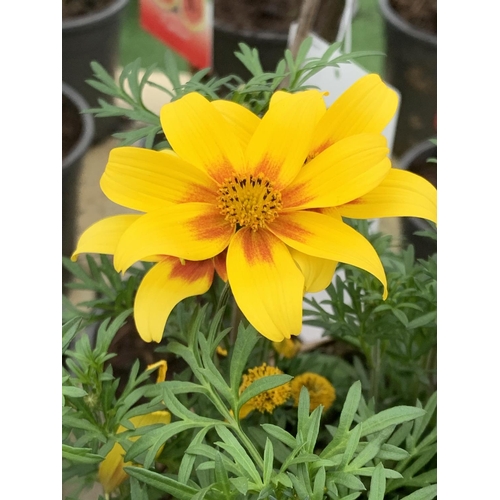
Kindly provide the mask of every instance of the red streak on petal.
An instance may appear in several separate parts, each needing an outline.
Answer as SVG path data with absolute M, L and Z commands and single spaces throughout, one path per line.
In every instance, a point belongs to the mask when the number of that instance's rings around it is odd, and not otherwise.
M 227 237 L 232 231 L 230 224 L 226 221 L 223 218 L 216 207 L 214 207 L 212 212 L 200 215 L 196 220 L 194 220 L 189 223 L 190 229 L 198 239 L 205 240 L 215 240 Z
M 283 208 L 296 207 L 304 204 L 308 202 L 314 198 L 313 196 L 308 196 L 305 189 L 306 186 L 304 184 L 300 184 L 290 188 L 285 189 L 282 194 Z
M 282 214 L 275 222 L 270 226 L 273 232 L 274 233 L 279 236 L 280 234 L 294 240 L 295 241 L 304 243 L 308 242 L 308 237 L 313 234 L 287 216 L 287 214 Z
M 234 169 L 230 162 L 227 158 L 221 157 L 218 161 L 213 163 L 207 170 L 208 174 L 219 184 L 223 183 L 225 180 L 234 176 Z
M 213 203 L 217 196 L 217 193 L 211 190 L 207 187 L 200 185 L 194 185 L 194 184 L 190 186 L 190 189 L 178 203 L 199 202 L 209 203 Z
M 242 247 L 245 258 L 250 265 L 268 263 L 272 264 L 274 261 L 271 247 L 274 236 L 265 230 L 254 231 L 248 228 L 240 230 L 245 233 L 242 236 Z
M 275 189 L 279 189 L 276 183 L 279 177 L 280 169 L 280 164 L 276 162 L 276 160 L 268 156 L 264 156 L 259 162 L 259 164 L 254 168 L 255 175 L 262 173 L 266 177 L 272 182 Z
M 176 261 L 174 264 L 170 273 L 170 279 L 178 279 L 187 283 L 191 283 L 206 278 L 213 279 L 214 266 L 212 260 L 208 259 L 203 261 L 185 261 L 184 265 L 179 259 L 175 259 Z

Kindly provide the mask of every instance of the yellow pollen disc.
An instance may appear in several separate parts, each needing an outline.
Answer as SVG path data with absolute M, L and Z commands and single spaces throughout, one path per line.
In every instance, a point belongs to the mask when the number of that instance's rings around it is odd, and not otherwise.
M 219 187 L 218 206 L 224 218 L 234 226 L 249 227 L 255 230 L 265 227 L 276 218 L 282 207 L 281 194 L 279 191 L 274 189 L 271 182 L 261 174 L 257 176 L 250 175 L 242 176 L 235 176 L 224 181 Z

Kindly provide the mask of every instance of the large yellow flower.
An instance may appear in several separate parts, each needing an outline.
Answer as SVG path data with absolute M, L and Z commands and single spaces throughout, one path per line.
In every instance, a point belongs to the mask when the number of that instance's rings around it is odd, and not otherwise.
M 211 285 L 215 268 L 229 282 L 237 304 L 251 324 L 262 334 L 274 342 L 301 332 L 303 293 L 323 290 L 331 281 L 337 261 L 365 269 L 379 279 L 387 295 L 385 272 L 376 251 L 367 240 L 343 221 L 341 217 L 360 218 L 412 216 L 436 220 L 436 189 L 424 179 L 408 172 L 392 169 L 385 138 L 381 133 L 397 109 L 397 96 L 375 75 L 368 75 L 353 85 L 327 110 L 320 92 L 313 90 L 292 94 L 277 92 L 273 97 L 269 111 L 260 119 L 242 106 L 225 100 L 210 102 L 195 92 L 162 107 L 161 124 L 173 151 L 168 153 L 130 147 L 112 149 L 101 183 L 102 191 L 114 202 L 143 213 L 111 217 L 95 224 L 83 234 L 73 258 L 83 252 L 114 254 L 115 269 L 123 272 L 139 260 L 153 260 L 159 262 L 147 273 L 138 290 L 134 310 L 138 330 L 144 341 L 161 340 L 166 319 L 174 306 L 183 298 L 206 292 Z

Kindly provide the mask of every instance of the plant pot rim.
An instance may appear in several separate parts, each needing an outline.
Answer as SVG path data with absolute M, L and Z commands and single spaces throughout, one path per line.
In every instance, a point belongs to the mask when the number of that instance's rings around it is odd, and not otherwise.
M 214 19 L 214 29 L 236 36 L 248 38 L 253 38 L 259 40 L 274 40 L 286 42 L 288 41 L 288 33 L 281 33 L 269 30 L 259 30 L 257 31 L 245 29 L 239 29 L 227 23 L 221 22 Z
M 129 0 L 115 0 L 105 8 L 101 10 L 83 15 L 62 20 L 62 31 L 71 31 L 85 28 L 100 22 L 106 22 L 108 19 L 113 17 L 126 6 Z
M 80 114 L 82 122 L 82 131 L 77 141 L 66 157 L 62 161 L 62 168 L 63 174 L 81 159 L 92 143 L 95 129 L 93 116 L 90 114 Z M 87 101 L 72 87 L 63 81 L 62 84 L 62 94 L 69 98 L 76 107 L 80 113 L 84 110 L 89 108 Z
M 390 0 L 378 0 L 380 9 L 385 19 L 396 28 L 411 36 L 416 38 L 421 41 L 430 45 L 437 47 L 437 36 L 429 32 L 416 27 L 399 15 L 390 4 Z

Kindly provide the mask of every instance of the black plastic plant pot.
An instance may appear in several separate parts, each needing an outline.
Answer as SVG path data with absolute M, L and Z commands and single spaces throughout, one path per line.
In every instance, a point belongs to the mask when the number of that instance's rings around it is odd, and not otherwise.
M 89 114 L 81 114 L 84 109 L 88 109 L 88 104 L 81 94 L 63 81 L 62 86 L 62 95 L 69 100 L 68 105 L 72 107 L 75 114 L 79 115 L 80 121 L 79 134 L 77 139 L 62 160 L 62 255 L 69 257 L 75 249 L 77 225 L 78 191 L 78 185 L 82 168 L 83 160 L 93 141 L 94 133 L 94 118 Z M 63 284 L 68 282 L 69 278 L 69 274 L 63 268 Z M 63 131 L 65 125 L 63 120 Z
M 214 22 L 213 47 L 213 70 L 217 76 L 222 77 L 234 74 L 247 81 L 252 75 L 243 64 L 234 54 L 239 48 L 239 42 L 247 44 L 251 48 L 257 48 L 262 67 L 264 71 L 274 71 L 278 62 L 284 57 L 284 53 L 287 46 L 288 34 L 278 33 L 267 31 L 252 31 L 235 29 L 218 21 Z
M 89 85 L 86 80 L 93 78 L 93 74 L 90 64 L 93 60 L 98 62 L 113 76 L 117 68 L 119 56 L 119 42 L 122 14 L 129 0 L 114 0 L 109 6 L 99 11 L 68 19 L 62 19 L 62 79 L 70 85 L 82 95 L 91 107 L 98 107 L 98 98 L 109 101 L 110 97 L 103 94 Z M 95 125 L 95 140 L 98 141 L 110 135 L 118 130 L 120 125 L 120 118 L 116 117 L 97 118 Z
M 437 146 L 428 140 L 422 142 L 408 150 L 401 158 L 399 162 L 399 168 L 412 172 L 423 177 L 437 187 L 437 163 L 426 161 L 430 158 L 437 158 Z M 437 241 L 431 238 L 426 236 L 415 235 L 415 232 L 432 230 L 431 224 L 427 220 L 413 217 L 401 217 L 402 228 L 402 232 L 405 242 L 414 246 L 416 258 L 426 259 L 437 253 Z
M 437 38 L 434 34 L 415 27 L 400 16 L 392 7 L 389 0 L 378 0 L 380 9 L 384 19 L 386 38 L 385 80 L 399 90 L 401 94 L 401 104 L 393 149 L 394 156 L 399 157 L 413 146 L 431 137 L 436 135 L 437 113 Z

